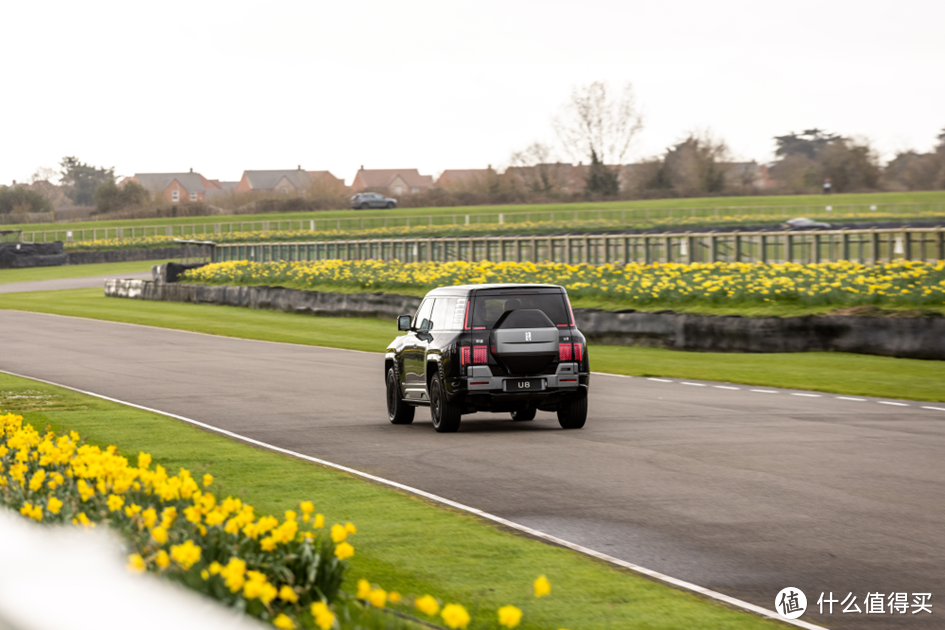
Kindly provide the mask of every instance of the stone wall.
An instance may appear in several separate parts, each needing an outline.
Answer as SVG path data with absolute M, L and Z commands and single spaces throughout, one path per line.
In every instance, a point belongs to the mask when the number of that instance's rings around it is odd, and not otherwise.
M 771 353 L 776 352 L 836 351 L 906 358 L 945 360 L 945 318 L 899 318 L 818 316 L 752 318 L 624 311 L 613 312 L 596 309 L 573 309 L 577 326 L 589 340 L 610 345 L 645 346 L 694 351 Z M 397 315 L 416 312 L 421 298 L 386 293 L 330 293 L 255 286 L 210 286 L 178 283 L 168 284 L 134 280 L 108 280 L 104 289 L 107 296 L 152 300 L 226 305 L 328 316 L 381 318 L 394 321 Z
M 397 315 L 416 312 L 421 300 L 417 297 L 380 293 L 360 293 L 350 294 L 295 290 L 264 286 L 213 286 L 177 283 L 158 283 L 140 280 L 107 280 L 105 286 L 105 296 L 120 297 L 130 297 L 148 300 L 225 305 L 327 316 L 380 318 L 394 320 Z

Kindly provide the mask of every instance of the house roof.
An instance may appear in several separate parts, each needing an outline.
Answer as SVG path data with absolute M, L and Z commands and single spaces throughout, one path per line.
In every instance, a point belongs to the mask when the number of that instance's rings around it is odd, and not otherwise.
M 464 183 L 479 180 L 493 173 L 492 169 L 447 169 L 442 172 L 437 180 L 437 185 Z
M 284 178 L 296 188 L 300 190 L 308 188 L 311 184 L 308 172 L 298 169 L 290 170 L 267 170 L 243 171 L 252 189 L 259 190 L 272 190 Z
M 217 185 L 219 188 L 211 190 L 207 190 L 206 195 L 206 199 L 211 199 L 219 196 L 231 191 L 236 191 L 239 182 L 233 181 L 227 181 L 211 180 L 212 183 Z
M 137 183 L 147 189 L 160 193 L 164 192 L 171 183 L 175 180 L 188 192 L 203 192 L 216 189 L 212 184 L 198 173 L 190 172 L 183 173 L 136 173 L 133 178 Z
M 335 176 L 329 171 L 307 171 L 309 177 L 312 182 L 316 182 L 321 179 L 326 178 L 340 182 L 343 180 Z
M 355 177 L 360 177 L 365 187 L 370 188 L 387 188 L 394 180 L 398 175 L 409 187 L 428 188 L 433 186 L 433 180 L 432 176 L 426 175 L 420 175 L 417 169 L 360 169 Z

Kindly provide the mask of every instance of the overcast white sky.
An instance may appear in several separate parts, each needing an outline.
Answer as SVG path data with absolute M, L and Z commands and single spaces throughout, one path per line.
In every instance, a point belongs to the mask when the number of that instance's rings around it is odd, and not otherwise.
M 0 182 L 25 181 L 39 166 L 54 166 L 67 154 L 96 165 L 114 166 L 118 174 L 196 170 L 211 178 L 237 180 L 244 169 L 327 169 L 350 182 L 357 168 L 417 167 L 427 175 L 447 169 L 506 165 L 511 152 L 537 140 L 554 141 L 550 122 L 575 86 L 602 79 L 615 88 L 631 81 L 647 120 L 629 159 L 658 154 L 689 130 L 707 129 L 728 142 L 737 158 L 771 160 L 774 136 L 811 127 L 870 138 L 886 159 L 907 148 L 928 150 L 945 124 L 944 36 L 945 4 L 942 0 L 757 2 L 737 0 L 648 2 L 525 0 L 458 2 L 175 1 L 5 2 L 0 52 L 3 86 L 0 96 Z

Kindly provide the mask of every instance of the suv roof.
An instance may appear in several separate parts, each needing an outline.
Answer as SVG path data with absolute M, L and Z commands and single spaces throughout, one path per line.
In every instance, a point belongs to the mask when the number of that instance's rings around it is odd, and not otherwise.
M 496 283 L 491 284 L 480 284 L 460 285 L 445 287 L 441 287 L 431 290 L 427 295 L 440 295 L 459 294 L 463 295 L 480 290 L 526 289 L 555 289 L 565 291 L 561 285 L 541 284 L 497 283 Z

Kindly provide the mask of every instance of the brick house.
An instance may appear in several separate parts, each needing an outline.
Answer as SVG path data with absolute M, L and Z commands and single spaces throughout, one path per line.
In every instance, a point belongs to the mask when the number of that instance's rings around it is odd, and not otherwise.
M 261 170 L 245 171 L 236 187 L 238 193 L 253 191 L 274 192 L 285 194 L 305 195 L 314 186 L 343 189 L 344 182 L 327 171 L 305 171 L 299 167 L 294 170 Z
M 420 175 L 417 169 L 366 169 L 362 166 L 355 176 L 351 186 L 352 192 L 356 193 L 366 190 L 392 195 L 413 194 L 432 188 L 434 184 L 433 177 L 428 175 Z
M 722 163 L 725 173 L 726 187 L 734 190 L 756 189 L 760 190 L 772 188 L 777 186 L 777 182 L 770 177 L 767 165 L 753 162 Z
M 521 187 L 537 192 L 583 193 L 586 186 L 586 179 L 589 167 L 582 164 L 574 165 L 566 163 L 549 163 L 530 166 L 512 166 L 507 168 L 503 176 L 512 186 Z
M 120 185 L 124 185 L 127 181 L 133 181 L 148 190 L 157 197 L 168 203 L 198 202 L 204 201 L 215 192 L 219 191 L 223 188 L 218 180 L 210 180 L 192 170 L 185 173 L 137 173 L 133 176 L 123 179 Z

